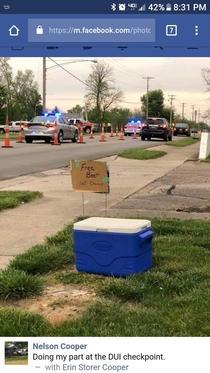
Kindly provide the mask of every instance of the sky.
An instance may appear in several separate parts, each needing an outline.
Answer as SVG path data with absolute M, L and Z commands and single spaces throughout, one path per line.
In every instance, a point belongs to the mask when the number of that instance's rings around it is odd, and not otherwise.
M 210 92 L 207 92 L 207 86 L 201 72 L 203 68 L 210 68 L 210 58 L 123 58 L 92 58 L 85 60 L 82 58 L 53 58 L 59 65 L 70 61 L 71 63 L 63 65 L 64 70 L 55 64 L 49 59 L 47 59 L 47 73 L 46 104 L 49 109 L 53 109 L 56 105 L 61 110 L 65 112 L 78 104 L 84 107 L 84 96 L 86 92 L 86 86 L 80 81 L 85 81 L 91 72 L 92 60 L 105 61 L 113 68 L 113 76 L 116 86 L 120 88 L 124 94 L 124 99 L 118 106 L 123 108 L 138 109 L 141 107 L 140 98 L 146 92 L 147 80 L 142 78 L 149 76 L 154 78 L 149 80 L 149 90 L 154 90 L 159 89 L 163 90 L 165 99 L 165 105 L 169 106 L 169 95 L 175 95 L 173 104 L 177 114 L 182 114 L 182 103 L 185 103 L 184 115 L 189 119 L 192 119 L 192 105 L 195 105 L 193 110 L 200 110 L 200 120 L 203 114 L 210 106 Z M 39 86 L 39 91 L 42 96 L 43 62 L 43 58 L 11 58 L 10 63 L 13 69 L 14 75 L 20 70 L 24 70 L 29 69 L 33 71 L 35 79 Z M 71 76 L 69 73 L 73 74 L 75 77 Z M 50 69 L 53 65 L 55 67 Z

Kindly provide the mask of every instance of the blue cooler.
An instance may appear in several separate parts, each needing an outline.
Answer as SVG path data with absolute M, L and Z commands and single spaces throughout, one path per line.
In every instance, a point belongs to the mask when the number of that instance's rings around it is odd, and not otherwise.
M 152 243 L 153 233 L 151 227 L 151 222 L 147 220 L 135 219 L 127 219 L 92 217 L 76 223 L 73 228 L 74 246 L 76 259 L 76 267 L 78 271 L 86 272 L 91 274 L 112 275 L 118 277 L 124 277 L 147 270 L 152 267 Z

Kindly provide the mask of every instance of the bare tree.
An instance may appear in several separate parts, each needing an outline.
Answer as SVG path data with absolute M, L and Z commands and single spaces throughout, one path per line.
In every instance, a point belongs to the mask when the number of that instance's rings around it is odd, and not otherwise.
M 207 91 L 210 91 L 210 69 L 208 68 L 204 68 L 200 71 L 202 71 L 202 76 L 204 79 L 206 83 L 207 87 Z
M 105 112 L 110 108 L 122 101 L 124 95 L 120 88 L 116 87 L 115 80 L 113 76 L 113 68 L 107 63 L 102 61 L 92 66 L 92 71 L 86 81 L 87 89 L 86 87 L 87 93 L 85 96 L 85 100 L 90 103 L 93 108 L 96 108 L 98 115 L 98 120 L 103 122 Z

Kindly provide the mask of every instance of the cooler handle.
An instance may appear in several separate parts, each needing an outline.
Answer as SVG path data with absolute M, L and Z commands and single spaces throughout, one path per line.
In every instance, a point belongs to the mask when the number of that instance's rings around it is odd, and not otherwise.
M 149 231 L 146 231 L 143 233 L 139 235 L 139 245 L 141 246 L 146 240 L 151 239 L 153 238 L 154 234 L 151 230 L 147 230 Z

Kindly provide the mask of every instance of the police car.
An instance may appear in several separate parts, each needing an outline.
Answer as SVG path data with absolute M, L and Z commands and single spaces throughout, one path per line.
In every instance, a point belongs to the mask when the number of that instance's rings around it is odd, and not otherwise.
M 45 113 L 42 115 L 34 117 L 28 124 L 27 128 L 23 128 L 23 134 L 26 143 L 31 143 L 36 140 L 43 141 L 49 143 L 54 140 L 55 121 L 57 124 L 58 142 L 61 143 L 65 140 L 72 140 L 72 142 L 78 142 L 78 128 L 67 121 L 62 114 L 57 112 L 52 113 Z
M 130 118 L 128 122 L 124 128 L 124 134 L 125 136 L 129 136 L 134 134 L 135 131 L 137 135 L 141 135 L 141 132 L 142 122 L 141 118 Z

